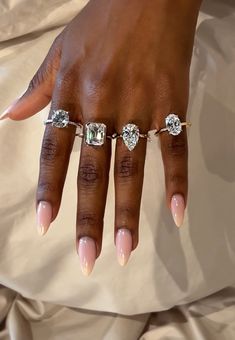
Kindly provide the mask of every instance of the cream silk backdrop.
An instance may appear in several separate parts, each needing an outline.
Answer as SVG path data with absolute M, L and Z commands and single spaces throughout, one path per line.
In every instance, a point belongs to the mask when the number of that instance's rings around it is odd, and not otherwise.
M 35 116 L 22 122 L 4 121 L 0 123 L 0 282 L 28 298 L 85 309 L 118 313 L 129 315 L 165 310 L 173 306 L 198 300 L 235 283 L 235 160 L 235 7 L 232 1 L 205 1 L 199 17 L 191 70 L 191 95 L 187 118 L 193 123 L 188 131 L 189 143 L 189 196 L 184 225 L 180 230 L 176 228 L 165 205 L 163 169 L 158 141 L 148 144 L 140 225 L 139 246 L 132 254 L 128 265 L 122 269 L 116 260 L 113 236 L 114 204 L 112 167 L 107 202 L 102 252 L 90 277 L 86 278 L 81 273 L 75 247 L 76 185 L 80 140 L 76 140 L 71 157 L 60 213 L 45 237 L 40 238 L 36 230 L 35 207 L 35 195 L 39 166 L 39 154 L 44 127 L 42 121 L 48 114 L 49 106 Z M 44 58 L 52 42 L 66 24 L 85 5 L 87 1 L 2 0 L 0 4 L 0 105 L 1 111 L 26 89 L 28 83 Z

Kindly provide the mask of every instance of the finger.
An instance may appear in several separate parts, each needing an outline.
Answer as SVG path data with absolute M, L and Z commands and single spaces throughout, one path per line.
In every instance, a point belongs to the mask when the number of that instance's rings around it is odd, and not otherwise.
M 96 146 L 86 145 L 84 139 L 81 148 L 80 161 L 77 181 L 78 189 L 77 224 L 77 248 L 80 260 L 81 268 L 84 275 L 89 275 L 91 272 L 95 262 L 96 258 L 100 255 L 102 243 L 103 225 L 103 221 L 105 206 L 108 184 L 108 178 L 110 165 L 111 149 L 111 143 L 110 139 L 107 139 L 102 146 Z M 100 117 L 99 121 L 104 122 L 108 126 L 110 124 Z M 93 116 L 90 121 L 97 121 Z
M 43 139 L 40 160 L 40 167 L 39 176 L 36 199 L 38 229 L 40 234 L 45 234 L 48 229 L 50 224 L 56 217 L 58 213 L 61 201 L 62 193 L 68 167 L 70 155 L 74 140 L 76 127 L 70 125 L 66 128 L 57 128 L 49 124 L 46 127 Z M 71 121 L 77 122 L 79 119 L 79 108 L 75 96 L 75 83 L 71 75 L 66 75 L 68 76 L 58 74 L 55 87 L 52 98 L 52 103 L 49 117 L 51 117 L 53 110 L 62 109 L 69 112 Z
M 181 226 L 183 222 L 185 207 L 186 207 L 188 186 L 188 153 L 187 134 L 185 126 L 182 127 L 182 131 L 179 135 L 173 136 L 166 131 L 159 134 L 160 138 L 162 157 L 164 165 L 167 204 L 171 211 L 176 225 Z M 181 115 L 180 118 L 181 122 L 185 122 L 185 115 Z
M 147 139 L 143 138 L 140 138 L 135 148 L 131 151 L 129 151 L 121 138 L 118 138 L 116 143 L 115 172 L 114 171 L 115 179 L 115 241 L 118 261 L 121 265 L 125 265 L 129 258 L 131 251 L 137 247 L 138 241 L 138 232 L 140 209 L 142 191 L 143 181 Z
M 61 33 L 55 40 L 52 45 L 46 57 L 28 85 L 27 89 L 22 96 L 17 99 L 4 111 L 0 117 L 0 120 L 7 118 L 14 120 L 22 120 L 27 118 L 35 114 L 44 108 L 51 100 L 53 89 L 54 89 L 56 74 L 59 68 L 60 62 L 61 51 L 62 37 Z

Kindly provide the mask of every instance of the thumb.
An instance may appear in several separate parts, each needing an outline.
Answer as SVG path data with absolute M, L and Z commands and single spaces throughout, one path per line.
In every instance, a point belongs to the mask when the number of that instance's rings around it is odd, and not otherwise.
M 53 92 L 56 75 L 59 68 L 61 56 L 62 43 L 63 31 L 54 41 L 46 57 L 37 71 L 30 82 L 27 89 L 22 96 L 18 98 L 4 111 L 0 117 L 0 120 L 7 118 L 14 120 L 22 120 L 28 118 L 32 116 L 44 108 L 51 101 L 52 93 Z

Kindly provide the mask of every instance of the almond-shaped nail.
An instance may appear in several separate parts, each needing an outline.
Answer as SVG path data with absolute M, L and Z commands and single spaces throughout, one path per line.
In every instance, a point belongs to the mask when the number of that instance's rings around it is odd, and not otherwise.
M 8 111 L 4 111 L 0 116 L 0 120 L 2 120 L 8 118 L 9 114 L 9 112 Z
M 50 203 L 45 201 L 40 201 L 37 208 L 37 224 L 38 232 L 40 235 L 44 235 L 47 231 L 50 225 L 52 218 L 52 207 Z
M 176 225 L 176 226 L 180 227 L 183 223 L 185 207 L 184 197 L 180 194 L 176 194 L 172 196 L 171 203 L 171 210 L 174 221 Z
M 12 111 L 13 110 L 15 105 L 16 105 L 19 100 L 19 98 L 15 99 L 17 100 L 14 100 L 10 106 L 4 110 L 4 111 L 0 116 L 0 120 L 1 120 L 5 119 L 9 117 L 10 111 Z
M 85 237 L 80 238 L 79 242 L 78 243 L 78 253 L 80 260 L 80 264 L 82 272 L 85 276 L 87 276 L 91 273 L 95 263 L 96 259 L 96 244 L 94 240 L 90 237 L 85 236 Z
M 131 253 L 132 249 L 132 236 L 130 230 L 129 230 L 125 228 L 122 228 L 118 230 L 116 236 L 116 252 L 118 261 L 121 266 L 123 266 L 127 263 Z

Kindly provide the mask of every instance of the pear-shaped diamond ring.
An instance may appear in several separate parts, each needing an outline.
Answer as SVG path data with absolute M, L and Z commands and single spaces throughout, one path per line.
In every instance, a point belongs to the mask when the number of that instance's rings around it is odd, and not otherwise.
M 116 137 L 114 138 L 122 138 L 125 144 L 129 151 L 132 151 L 136 146 L 139 140 L 139 138 L 145 138 L 149 139 L 149 135 L 140 133 L 139 128 L 138 126 L 132 123 L 128 123 L 123 127 L 122 132 L 121 134 L 116 134 Z

